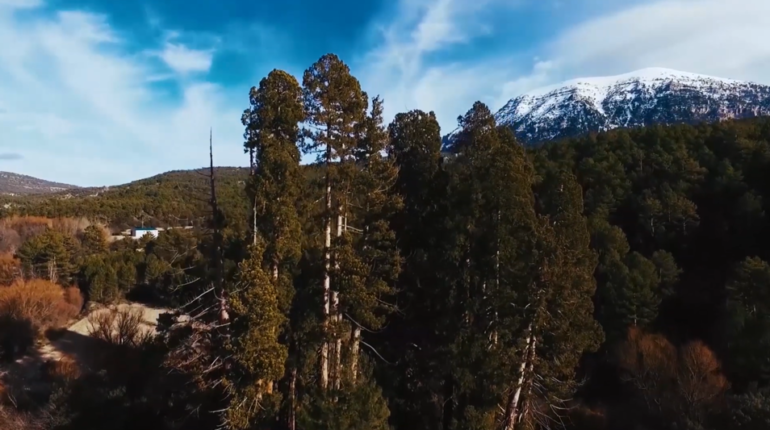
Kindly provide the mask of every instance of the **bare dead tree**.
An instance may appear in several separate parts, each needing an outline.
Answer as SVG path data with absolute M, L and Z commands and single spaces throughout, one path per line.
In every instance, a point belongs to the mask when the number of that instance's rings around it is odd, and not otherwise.
M 226 324 L 229 320 L 229 316 L 227 310 L 226 292 L 224 291 L 222 269 L 223 264 L 222 257 L 222 230 L 224 217 L 218 206 L 216 191 L 216 179 L 213 158 L 213 130 L 210 128 L 210 174 L 209 178 L 210 184 L 210 202 L 212 213 L 212 218 L 213 240 L 211 252 L 211 259 L 213 266 L 213 281 L 219 304 L 219 324 Z
M 218 203 L 216 184 L 217 180 L 213 157 L 213 131 L 210 131 L 209 146 L 210 165 L 207 174 L 209 185 L 209 192 L 211 245 L 207 257 L 209 269 L 207 276 L 209 282 L 202 292 L 188 302 L 181 305 L 169 315 L 159 321 L 159 331 L 169 350 L 164 366 L 172 374 L 181 374 L 189 378 L 191 392 L 208 393 L 202 396 L 193 395 L 191 401 L 202 403 L 189 405 L 193 408 L 207 411 L 218 416 L 220 428 L 228 428 L 228 400 L 231 394 L 225 383 L 228 370 L 232 362 L 232 354 L 227 351 L 226 345 L 228 341 L 230 318 L 228 310 L 228 292 L 225 287 L 223 253 L 223 232 L 225 224 L 225 218 Z

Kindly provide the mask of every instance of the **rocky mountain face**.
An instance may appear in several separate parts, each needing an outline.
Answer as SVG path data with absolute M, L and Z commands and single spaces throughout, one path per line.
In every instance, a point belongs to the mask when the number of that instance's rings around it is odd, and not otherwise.
M 23 195 L 46 194 L 79 188 L 75 186 L 47 181 L 24 175 L 7 172 L 0 172 L 0 194 L 9 195 Z
M 770 115 L 770 86 L 659 68 L 649 68 L 617 76 L 577 79 L 529 92 L 511 100 L 495 114 L 498 123 L 512 127 L 519 141 L 527 145 L 536 145 L 546 141 L 575 136 L 593 131 L 604 131 L 622 127 L 635 127 L 656 124 L 695 123 Z M 445 150 L 450 151 L 456 130 L 444 139 Z

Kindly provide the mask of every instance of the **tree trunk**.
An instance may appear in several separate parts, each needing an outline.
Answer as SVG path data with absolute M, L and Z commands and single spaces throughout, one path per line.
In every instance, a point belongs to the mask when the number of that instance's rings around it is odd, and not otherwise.
M 249 147 L 250 167 L 250 173 L 252 176 L 254 175 L 256 170 L 255 167 L 255 152 L 253 147 Z
M 527 392 L 522 401 L 523 407 L 518 408 L 522 411 L 517 415 L 517 423 L 519 423 L 523 420 L 525 416 L 529 414 L 530 410 L 530 398 L 532 390 L 532 384 L 528 384 Z M 532 341 L 532 346 L 530 349 L 530 357 L 528 366 L 527 370 L 527 374 L 532 375 L 534 370 L 534 365 L 536 357 L 536 350 L 537 338 L 533 336 Z
M 288 430 L 296 430 L 296 391 L 297 371 L 296 367 L 292 367 L 289 385 L 289 401 L 288 426 Z
M 444 382 L 443 393 L 442 430 L 451 430 L 454 416 L 454 382 L 451 375 L 446 375 Z
M 470 268 L 471 264 L 469 256 L 470 252 L 468 249 L 466 256 L 463 269 L 464 269 L 463 277 L 464 285 L 463 284 L 465 298 L 465 302 L 462 307 L 463 309 L 463 320 L 466 326 L 470 326 L 471 320 L 471 314 L 469 308 L 471 297 L 471 289 Z
M 51 260 L 49 260 L 48 265 L 48 279 L 53 283 L 57 283 L 58 279 L 56 267 L 56 261 L 55 257 Z
M 500 233 L 501 213 L 499 208 L 496 215 L 497 227 L 495 261 L 495 292 L 499 294 L 500 288 Z M 497 322 L 498 318 L 498 312 L 496 308 L 493 313 L 493 319 L 492 323 L 493 329 L 490 338 L 492 346 L 496 346 L 498 342 Z
M 326 208 L 325 225 L 324 260 L 324 277 L 323 286 L 324 290 L 323 305 L 323 331 L 325 336 L 328 336 L 329 330 L 331 282 L 330 276 L 331 264 L 331 230 L 332 216 L 331 212 L 332 204 L 332 195 L 331 176 L 329 170 L 331 167 L 331 147 L 327 143 L 326 154 L 326 187 L 325 204 Z M 327 389 L 329 380 L 329 342 L 325 339 L 322 345 L 321 351 L 320 376 L 320 384 L 322 389 Z
M 253 237 L 253 245 L 257 244 L 258 237 L 257 218 L 257 199 L 255 194 L 253 205 L 253 214 L 252 212 L 253 221 L 252 219 L 253 225 L 252 227 L 253 231 L 252 230 Z
M 342 346 L 341 337 L 339 333 L 340 327 L 339 323 L 341 320 L 341 316 L 339 312 L 339 293 L 336 291 L 332 291 L 332 298 L 333 320 L 335 323 L 335 327 L 334 331 L 335 341 L 333 351 L 333 368 L 332 375 L 333 383 L 332 385 L 334 389 L 339 389 L 341 386 L 341 358 Z
M 357 375 L 359 355 L 360 339 L 361 333 L 361 329 L 357 326 L 353 328 L 351 336 L 351 377 L 354 384 L 357 382 Z
M 532 324 L 530 323 L 527 330 L 528 332 L 526 344 L 519 368 L 519 378 L 513 392 L 510 394 L 508 404 L 505 411 L 505 415 L 502 428 L 504 430 L 513 430 L 517 421 L 519 410 L 519 405 L 522 391 L 525 384 L 526 371 L 529 363 L 530 350 L 534 343 Z
M 219 325 L 229 322 L 229 315 L 227 311 L 227 303 L 226 294 L 223 285 L 222 273 L 221 272 L 223 264 L 222 257 L 222 234 L 221 230 L 222 216 L 218 207 L 215 172 L 213 160 L 213 130 L 210 131 L 210 204 L 212 211 L 213 243 L 211 259 L 214 265 L 214 290 L 219 302 Z
M 333 383 L 332 385 L 334 389 L 340 389 L 342 376 L 341 360 L 342 350 L 342 340 L 340 331 L 342 319 L 342 316 L 339 310 L 339 291 L 332 291 L 332 319 L 335 323 L 334 335 L 335 339 L 332 358 L 333 366 L 332 372 L 333 376 Z M 336 236 L 339 241 L 343 233 L 343 209 L 341 203 L 338 208 L 336 230 Z M 339 260 L 335 255 L 335 271 L 339 271 L 340 267 Z

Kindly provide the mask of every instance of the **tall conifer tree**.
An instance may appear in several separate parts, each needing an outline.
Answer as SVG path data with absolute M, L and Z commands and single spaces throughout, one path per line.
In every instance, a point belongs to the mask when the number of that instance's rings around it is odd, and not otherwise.
M 547 174 L 538 188 L 538 194 L 542 218 L 539 229 L 537 275 L 528 293 L 527 326 L 520 363 L 520 376 L 511 390 L 502 420 L 502 429 L 509 430 L 540 424 L 547 425 L 560 418 L 559 413 L 576 389 L 575 372 L 584 352 L 595 351 L 603 340 L 601 328 L 594 319 L 592 297 L 596 288 L 593 274 L 597 263 L 596 256 L 590 248 L 590 237 L 583 211 L 582 192 L 574 177 L 568 173 L 559 171 Z
M 288 316 L 294 292 L 293 280 L 301 251 L 301 226 L 297 210 L 297 200 L 300 196 L 303 176 L 300 166 L 300 154 L 298 144 L 301 137 L 299 124 L 305 119 L 301 88 L 294 77 L 282 70 L 274 70 L 260 82 L 260 87 L 250 90 L 250 108 L 244 112 L 242 120 L 246 128 L 246 146 L 254 151 L 254 167 L 248 187 L 253 207 L 253 242 L 264 241 L 263 251 L 260 255 L 278 295 L 278 306 L 283 315 Z M 293 428 L 296 404 L 296 360 L 291 360 L 288 371 L 289 381 L 281 387 L 287 392 L 284 398 L 287 402 L 285 418 L 289 427 Z M 290 344 L 291 333 L 282 333 L 281 338 L 284 344 Z
M 301 227 L 296 208 L 296 201 L 301 192 L 302 178 L 298 145 L 300 138 L 300 124 L 304 119 L 301 87 L 294 77 L 281 70 L 274 70 L 260 82 L 259 88 L 252 88 L 250 95 L 251 107 L 244 112 L 243 119 L 246 129 L 247 146 L 255 150 L 255 172 L 248 186 L 254 206 L 255 223 L 254 241 L 261 236 L 265 242 L 265 263 L 272 277 L 279 280 L 282 309 L 287 312 L 291 301 L 292 273 L 300 255 Z
M 330 336 L 334 324 L 339 322 L 338 313 L 338 292 L 332 287 L 332 225 L 335 218 L 337 222 L 338 237 L 342 235 L 344 213 L 350 187 L 349 179 L 339 174 L 348 172 L 339 168 L 339 163 L 347 164 L 351 159 L 353 151 L 358 142 L 361 128 L 366 116 L 367 96 L 361 89 L 359 82 L 351 75 L 348 67 L 336 55 L 326 54 L 305 71 L 303 79 L 304 101 L 309 127 L 306 131 L 307 143 L 305 149 L 309 152 L 320 150 L 319 158 L 325 169 L 325 188 L 324 197 L 325 209 L 323 222 L 324 238 L 324 247 L 323 303 L 322 308 L 325 340 L 321 346 L 319 381 L 322 389 L 327 389 L 329 385 L 331 365 L 336 365 L 339 361 L 339 332 L 334 336 Z M 332 345 L 337 349 L 334 360 L 329 356 Z
M 451 287 L 449 311 L 444 317 L 457 322 L 448 329 L 453 333 L 448 340 L 452 352 L 451 365 L 446 370 L 443 429 L 466 428 L 491 429 L 497 426 L 500 407 L 511 387 L 506 382 L 519 377 L 516 364 L 526 353 L 520 341 L 525 337 L 526 320 L 522 316 L 530 286 L 536 274 L 537 261 L 538 223 L 535 211 L 533 189 L 534 171 L 522 148 L 508 129 L 497 127 L 489 109 L 481 103 L 477 103 L 460 121 L 462 127 L 456 145 L 457 155 L 449 162 L 451 215 L 448 249 L 445 280 Z
M 442 245 L 447 235 L 444 223 L 447 213 L 447 190 L 445 186 L 446 173 L 441 170 L 441 134 L 439 125 L 434 114 L 416 110 L 398 114 L 389 126 L 390 154 L 394 157 L 398 171 L 396 189 L 404 204 L 403 210 L 395 215 L 392 223 L 404 261 L 399 283 L 397 302 L 399 311 L 388 325 L 384 353 L 392 357 L 399 357 L 395 367 L 388 368 L 387 378 L 382 378 L 390 394 L 396 427 L 422 429 L 434 429 L 441 425 L 442 399 L 432 394 L 440 391 L 444 379 L 442 371 L 447 360 L 447 339 L 449 332 L 444 326 L 450 321 L 446 316 L 447 293 L 441 287 Z

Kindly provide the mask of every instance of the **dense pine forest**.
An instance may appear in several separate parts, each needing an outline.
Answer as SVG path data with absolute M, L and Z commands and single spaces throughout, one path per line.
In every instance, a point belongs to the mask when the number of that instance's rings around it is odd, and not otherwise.
M 42 365 L 40 387 L 0 378 L 0 429 L 318 430 L 504 430 L 539 429 L 610 430 L 756 430 L 770 428 L 770 219 L 770 119 L 616 130 L 524 149 L 510 129 L 498 126 L 488 107 L 478 101 L 460 118 L 454 153 L 441 154 L 441 131 L 433 112 L 399 112 L 390 124 L 383 124 L 383 99 L 369 96 L 339 58 L 329 53 L 309 67 L 300 81 L 276 69 L 251 90 L 243 117 L 246 173 L 214 170 L 215 153 L 195 186 L 178 181 L 160 188 L 134 187 L 108 197 L 16 201 L 0 221 L 0 351 L 6 364 L 18 360 L 90 307 L 130 300 L 164 307 L 154 335 L 141 334 L 131 313 L 112 314 L 119 332 L 92 331 L 101 351 L 84 362 L 72 357 Z M 168 229 L 155 238 L 107 242 L 109 231 L 135 221 L 141 212 L 165 219 L 195 219 L 195 229 Z M 318 156 L 313 166 L 300 166 L 301 154 Z

